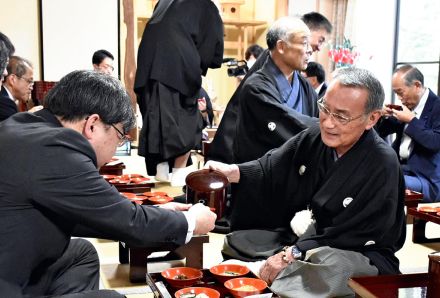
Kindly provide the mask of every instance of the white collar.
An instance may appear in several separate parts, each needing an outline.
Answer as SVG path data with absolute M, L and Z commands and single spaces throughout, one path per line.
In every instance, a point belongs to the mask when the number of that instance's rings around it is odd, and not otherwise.
M 322 82 L 315 90 L 318 95 L 325 82 Z
M 424 93 L 421 98 L 418 104 L 413 110 L 415 113 L 417 118 L 419 119 L 421 114 L 422 114 L 424 108 L 429 94 L 429 88 L 426 88 Z
M 15 100 L 12 94 L 6 86 L 7 85 L 3 85 L 3 86 L 7 92 L 10 99 L 14 102 L 15 102 Z

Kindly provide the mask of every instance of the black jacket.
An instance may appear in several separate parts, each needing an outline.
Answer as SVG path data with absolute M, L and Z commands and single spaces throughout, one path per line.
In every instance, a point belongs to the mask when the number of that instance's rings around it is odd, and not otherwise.
M 405 241 L 406 225 L 404 210 L 404 180 L 396 154 L 373 130 L 366 131 L 354 146 L 335 162 L 333 150 L 322 142 L 319 127 L 316 126 L 303 131 L 280 147 L 269 152 L 260 159 L 239 165 L 240 173 L 240 182 L 235 185 L 237 192 L 232 209 L 231 226 L 232 230 L 253 229 L 273 229 L 279 227 L 287 228 L 295 213 L 310 206 L 316 220 L 317 234 L 298 240 L 297 245 L 302 252 L 321 246 L 327 246 L 360 252 L 369 257 L 382 274 L 395 274 L 399 272 L 398 267 L 399 263 L 394 253 L 402 247 Z

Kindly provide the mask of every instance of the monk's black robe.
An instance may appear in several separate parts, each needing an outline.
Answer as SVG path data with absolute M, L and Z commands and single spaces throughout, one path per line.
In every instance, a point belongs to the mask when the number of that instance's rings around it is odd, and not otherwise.
M 272 229 L 280 227 L 286 228 L 296 212 L 310 207 L 316 220 L 316 234 L 299 240 L 296 244 L 303 252 L 317 247 L 326 246 L 360 252 L 369 258 L 382 274 L 398 273 L 398 260 L 394 254 L 405 242 L 404 182 L 397 156 L 390 146 L 381 139 L 374 130 L 366 131 L 355 145 L 339 159 L 335 160 L 334 150 L 323 144 L 318 126 L 303 131 L 280 147 L 269 152 L 258 160 L 240 164 L 240 183 L 235 185 L 237 192 L 232 209 L 231 228 L 235 230 L 250 229 Z
M 134 87 L 143 119 L 143 125 L 139 138 L 139 148 L 138 153 L 148 159 L 152 157 L 158 162 L 170 159 L 188 152 L 200 143 L 202 124 L 202 119 L 197 105 L 198 93 L 201 87 L 201 77 L 206 75 L 208 68 L 217 68 L 221 66 L 223 54 L 223 24 L 218 9 L 211 0 L 176 0 L 163 2 L 165 6 L 160 13 L 155 11 L 144 31 L 138 52 L 137 68 Z
M 226 163 L 234 163 L 235 159 L 233 151 L 233 147 L 236 130 L 236 123 L 238 118 L 239 106 L 239 98 L 244 84 L 249 77 L 255 72 L 261 68 L 268 58 L 269 54 L 269 50 L 267 48 L 258 58 L 257 60 L 247 73 L 229 100 L 214 138 L 211 143 L 210 148 L 205 157 L 205 160 L 214 160 Z
M 317 94 L 307 80 L 298 73 L 299 85 L 298 96 L 302 97 L 302 112 L 299 112 L 283 103 L 283 97 L 274 76 L 270 70 L 270 65 L 271 59 L 269 56 L 268 60 L 261 69 L 256 72 L 247 79 L 239 96 L 239 105 L 236 135 L 235 135 L 233 148 L 235 160 L 234 163 L 240 163 L 256 159 L 260 157 L 270 150 L 279 147 L 290 138 L 306 128 L 318 122 Z

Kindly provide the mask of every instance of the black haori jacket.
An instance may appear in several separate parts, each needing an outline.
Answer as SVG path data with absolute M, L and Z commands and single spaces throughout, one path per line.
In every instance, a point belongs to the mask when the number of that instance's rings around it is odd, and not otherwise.
M 303 251 L 323 246 L 360 252 L 369 258 L 382 274 L 395 274 L 399 272 L 399 262 L 394 253 L 403 246 L 406 233 L 404 207 L 404 181 L 396 154 L 373 130 L 366 131 L 355 145 L 339 159 L 335 161 L 333 149 L 329 148 L 322 142 L 319 127 L 315 125 L 292 138 L 282 146 L 269 152 L 258 160 L 240 164 L 240 182 L 236 186 L 231 222 L 232 229 L 271 229 L 281 227 L 289 227 L 289 222 L 297 211 L 303 210 L 310 206 L 316 219 L 316 234 L 309 237 L 301 237 L 296 245 Z

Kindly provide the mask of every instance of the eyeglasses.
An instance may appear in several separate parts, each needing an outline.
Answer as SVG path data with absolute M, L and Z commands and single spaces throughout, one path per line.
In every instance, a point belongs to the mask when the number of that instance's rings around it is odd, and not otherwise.
M 287 44 L 290 48 L 294 46 L 294 45 L 298 45 L 302 46 L 306 50 L 310 48 L 310 45 L 308 41 L 306 40 L 305 40 L 302 42 L 291 42 L 287 40 L 281 39 L 281 41 Z
M 123 145 L 129 141 L 128 137 L 122 132 L 113 124 L 110 125 L 117 131 L 117 132 L 119 136 L 119 140 L 120 138 L 118 145 L 119 147 Z
M 30 85 L 33 85 L 34 84 L 34 80 L 32 79 L 30 79 L 22 77 L 15 75 L 16 77 L 25 81 Z
M 364 116 L 364 114 L 360 115 L 356 117 L 349 117 L 339 114 L 331 112 L 325 105 L 325 103 L 324 96 L 317 101 L 317 104 L 319 111 L 326 115 L 331 117 L 334 120 L 343 125 L 345 125 L 352 121 L 360 118 Z

